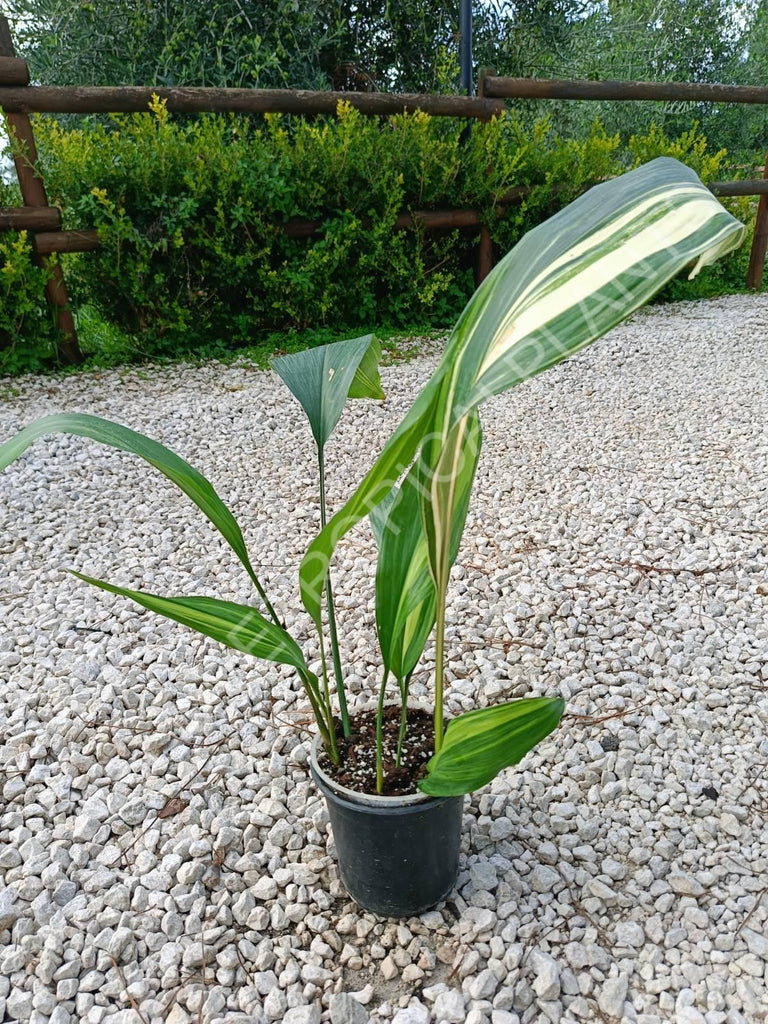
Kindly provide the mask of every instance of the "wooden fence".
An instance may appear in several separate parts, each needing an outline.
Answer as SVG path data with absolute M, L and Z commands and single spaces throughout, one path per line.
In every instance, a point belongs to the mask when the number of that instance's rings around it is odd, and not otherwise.
M 630 100 L 693 100 L 701 102 L 755 103 L 768 105 L 768 88 L 702 84 L 559 80 L 503 78 L 488 70 L 479 76 L 477 97 L 464 96 L 179 87 L 58 87 L 30 86 L 27 64 L 16 56 L 7 20 L 0 15 L 0 106 L 14 140 L 14 161 L 24 206 L 17 208 L 0 208 L 0 230 L 29 230 L 37 262 L 59 253 L 92 251 L 100 246 L 97 230 L 61 231 L 61 212 L 48 204 L 44 183 L 36 171 L 37 153 L 29 113 L 67 113 L 76 114 L 146 112 L 153 94 L 161 96 L 170 112 L 209 112 L 274 113 L 309 115 L 334 115 L 341 99 L 368 116 L 384 116 L 418 110 L 436 116 L 486 121 L 504 111 L 507 99 Z M 403 212 L 395 219 L 394 230 L 406 230 L 417 226 L 424 231 L 469 228 L 479 233 L 475 279 L 478 283 L 491 271 L 493 260 L 490 230 L 478 209 Z M 748 287 L 760 288 L 768 240 L 768 161 L 762 180 L 709 183 L 710 191 L 719 196 L 760 196 L 747 281 Z M 55 313 L 60 331 L 59 356 L 63 363 L 74 364 L 82 359 L 60 262 L 48 259 L 47 298 Z M 281 227 L 291 238 L 309 237 L 322 231 L 323 222 L 293 218 Z M 512 188 L 497 203 L 500 216 L 509 205 L 521 201 L 528 189 Z

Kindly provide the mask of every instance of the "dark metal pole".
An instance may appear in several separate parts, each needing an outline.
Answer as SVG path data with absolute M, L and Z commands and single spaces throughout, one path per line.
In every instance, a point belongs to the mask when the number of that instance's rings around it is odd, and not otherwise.
M 460 88 L 462 93 L 469 96 L 473 95 L 473 67 L 472 44 L 472 0 L 460 0 L 459 32 L 460 36 Z

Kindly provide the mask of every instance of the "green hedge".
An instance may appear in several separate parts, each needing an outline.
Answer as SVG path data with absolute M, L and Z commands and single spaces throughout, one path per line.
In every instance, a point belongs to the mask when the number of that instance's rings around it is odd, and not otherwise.
M 57 332 L 56 324 L 45 300 L 45 288 L 48 277 L 46 269 L 36 264 L 27 232 L 0 232 L 0 370 L 13 373 L 44 365 L 51 357 Z M 22 203 L 17 188 L 0 180 L 0 206 L 17 206 Z
M 365 118 L 343 103 L 337 119 L 221 117 L 171 118 L 160 101 L 148 113 L 87 122 L 70 131 L 51 118 L 38 118 L 35 127 L 50 199 L 63 207 L 66 227 L 99 227 L 103 245 L 100 251 L 66 259 L 66 273 L 75 308 L 87 310 L 82 333 L 94 319 L 113 338 L 118 327 L 138 354 L 157 356 L 199 352 L 257 342 L 276 332 L 324 328 L 340 335 L 374 329 L 449 324 L 472 292 L 473 232 L 393 231 L 396 214 L 405 210 L 473 207 L 481 211 L 499 253 L 506 252 L 523 233 L 594 183 L 660 154 L 673 154 L 691 165 L 705 181 L 721 174 L 726 153 L 711 153 L 695 130 L 674 141 L 657 129 L 624 145 L 595 122 L 587 139 L 556 139 L 545 118 L 526 131 L 512 113 L 467 131 L 464 123 L 417 114 L 380 119 Z M 3 284 L 0 338 L 6 337 L 5 369 L 32 364 L 50 344 L 51 326 L 41 305 L 42 283 L 23 236 L 0 235 L 0 267 Z M 736 254 L 698 287 L 721 291 L 743 283 L 743 254 Z M 290 239 L 279 227 L 294 216 L 322 221 L 322 232 L 308 239 Z M 498 199 L 513 185 L 531 188 L 523 203 L 501 209 Z

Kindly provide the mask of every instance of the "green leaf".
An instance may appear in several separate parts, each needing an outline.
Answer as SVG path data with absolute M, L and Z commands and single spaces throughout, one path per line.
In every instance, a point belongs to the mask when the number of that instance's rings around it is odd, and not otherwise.
M 397 491 L 385 521 L 380 524 L 379 555 L 376 578 L 376 613 L 378 634 L 385 668 L 399 680 L 405 678 L 415 668 L 435 620 L 436 588 L 429 564 L 427 543 L 421 506 L 424 492 L 428 489 L 423 479 L 421 467 L 417 461 Z M 456 433 L 463 455 L 454 478 L 458 490 L 457 501 L 450 532 L 449 568 L 456 559 L 462 534 L 481 445 L 481 430 L 478 414 L 473 412 Z
M 417 463 L 407 475 L 398 489 L 381 533 L 376 575 L 376 625 L 385 669 L 401 681 L 413 670 L 434 623 L 435 609 L 435 587 L 429 568 L 420 510 L 419 468 Z
M 231 648 L 260 658 L 294 667 L 303 675 L 310 674 L 300 648 L 286 631 L 249 606 L 207 597 L 180 597 L 166 598 L 118 586 L 72 571 L 75 577 L 111 593 L 129 598 L 145 608 L 178 622 Z
M 564 701 L 559 698 L 525 698 L 516 701 L 469 712 L 450 721 L 441 750 L 429 760 L 427 777 L 419 782 L 419 789 L 433 796 L 456 796 L 471 792 L 491 781 L 504 768 L 518 763 L 529 750 L 555 729 L 564 711 Z
M 271 365 L 281 378 L 305 411 L 316 443 L 321 452 L 339 420 L 347 398 L 383 398 L 377 367 L 381 348 L 372 335 L 362 337 L 313 348 L 273 359 Z
M 300 572 L 302 600 L 313 619 L 319 623 L 321 596 L 330 558 L 341 537 L 386 496 L 409 466 L 423 442 L 428 441 L 423 462 L 426 471 L 436 472 L 454 426 L 483 401 L 539 373 L 587 346 L 653 296 L 672 277 L 695 259 L 695 272 L 741 244 L 746 229 L 725 210 L 688 167 L 671 158 L 659 158 L 629 173 L 599 185 L 527 234 L 489 275 L 471 299 L 457 323 L 438 368 L 345 506 L 333 517 L 308 548 Z M 434 550 L 433 571 L 443 574 L 444 546 Z M 447 507 L 443 498 L 433 510 L 446 521 Z
M 183 459 L 159 443 L 122 425 L 92 415 L 63 413 L 46 416 L 33 422 L 0 447 L 0 472 L 20 456 L 34 440 L 47 434 L 64 433 L 91 439 L 142 458 L 158 470 L 181 489 L 198 507 L 218 530 L 238 557 L 272 614 L 272 610 L 249 558 L 242 533 L 231 512 L 219 497 L 210 482 Z
M 423 433 L 428 427 L 434 412 L 435 392 L 425 389 L 387 443 L 381 454 L 346 505 L 335 515 L 308 548 L 300 567 L 300 582 L 302 601 L 318 627 L 321 621 L 321 597 L 328 571 L 331 555 L 341 537 L 366 515 L 372 514 L 372 521 L 376 518 L 375 507 L 385 501 L 399 479 L 409 468 L 420 445 Z M 334 531 L 329 530 L 334 523 Z
M 381 348 L 377 339 L 373 338 L 355 374 L 348 395 L 349 399 L 364 399 L 385 400 L 385 395 L 381 385 L 379 370 L 379 363 L 381 359 Z
M 380 547 L 390 512 L 399 492 L 399 488 L 395 488 L 387 493 L 382 501 L 370 511 L 369 520 L 376 545 Z

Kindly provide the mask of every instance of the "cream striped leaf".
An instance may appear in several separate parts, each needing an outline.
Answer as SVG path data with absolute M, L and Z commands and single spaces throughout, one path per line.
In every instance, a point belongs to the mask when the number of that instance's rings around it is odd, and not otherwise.
M 111 593 L 129 598 L 144 608 L 176 621 L 233 649 L 264 659 L 294 667 L 305 677 L 309 672 L 301 650 L 293 639 L 283 628 L 268 620 L 252 607 L 214 598 L 200 596 L 167 598 L 115 585 L 74 571 L 70 571 L 76 578 Z
M 443 457 L 443 449 L 454 425 L 485 399 L 539 373 L 585 347 L 640 306 L 689 263 L 695 263 L 691 275 L 741 243 L 746 229 L 717 201 L 689 168 L 671 158 L 661 158 L 594 188 L 528 234 L 505 257 L 475 293 L 458 321 L 439 367 L 350 499 L 311 544 L 302 563 L 300 576 L 303 603 L 319 624 L 321 596 L 330 558 L 341 537 L 390 492 L 428 438 L 425 464 L 435 471 Z M 444 519 L 446 508 L 442 503 L 437 513 Z M 431 514 L 426 507 L 427 533 Z
M 428 776 L 418 783 L 421 790 L 433 796 L 456 796 L 471 792 L 489 782 L 504 768 L 519 762 L 528 751 L 557 727 L 564 710 L 564 701 L 559 698 L 526 698 L 469 712 L 452 720 L 449 724 L 442 747 L 427 764 Z
M 382 523 L 377 516 L 380 505 L 370 517 L 377 525 L 377 536 L 380 549 L 376 577 L 376 611 L 377 629 L 385 669 L 400 681 L 414 670 L 435 621 L 436 607 L 436 584 L 430 568 L 430 560 L 424 521 L 421 512 L 422 496 L 428 486 L 422 479 L 421 468 L 416 462 L 397 491 Z M 482 437 L 478 413 L 472 413 L 458 431 L 463 454 L 453 480 L 456 491 L 456 505 L 451 528 L 447 567 L 448 572 L 457 556 L 468 508 Z

